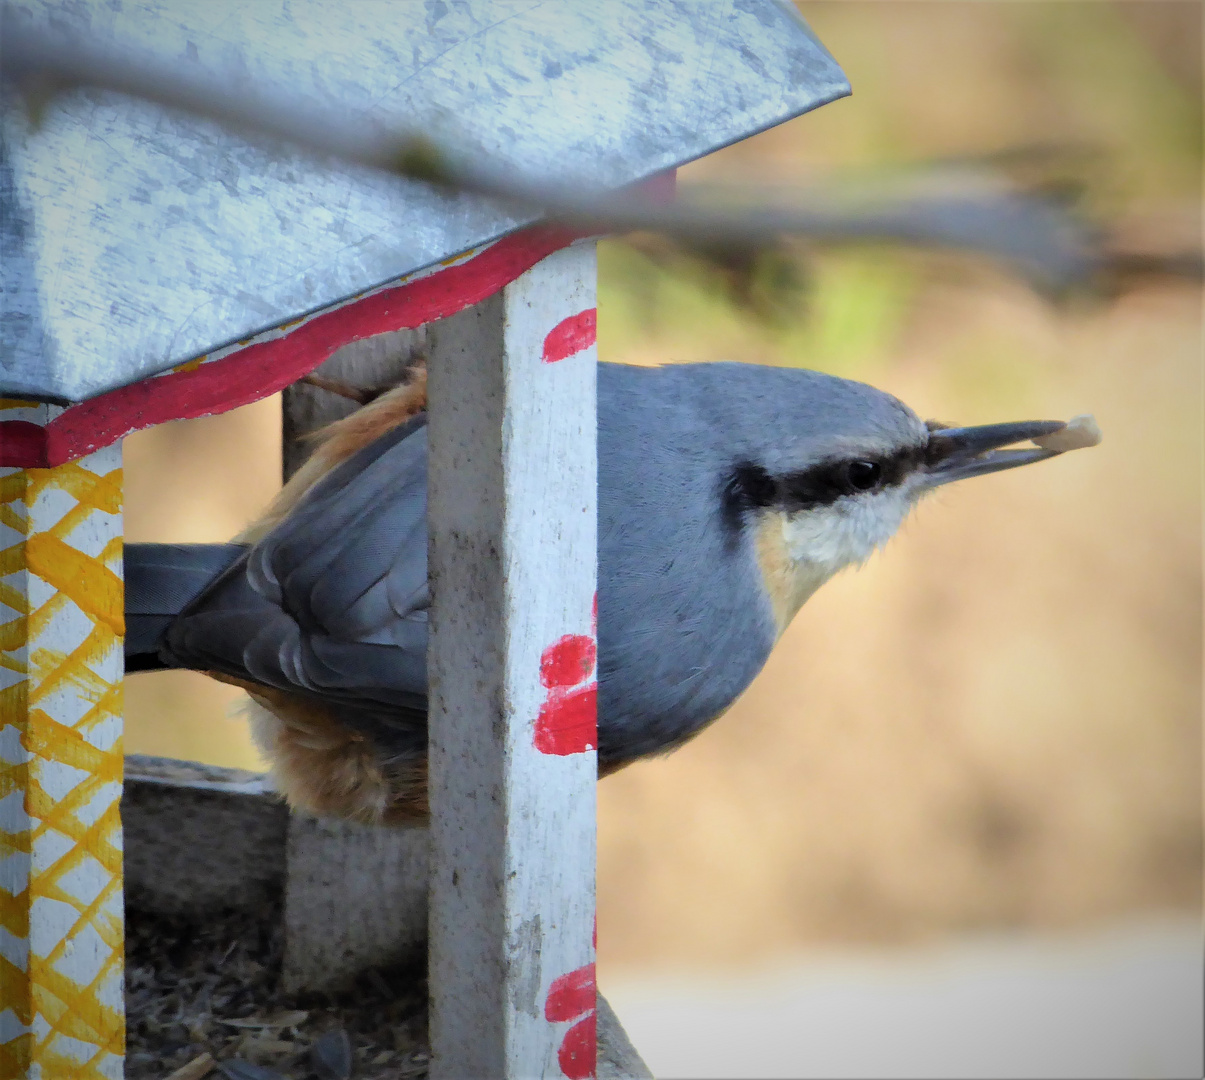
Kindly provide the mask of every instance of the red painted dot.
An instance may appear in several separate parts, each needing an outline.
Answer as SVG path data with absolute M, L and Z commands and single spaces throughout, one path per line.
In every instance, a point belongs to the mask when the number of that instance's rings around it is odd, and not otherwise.
M 544 650 L 541 657 L 540 678 L 542 684 L 547 688 L 577 685 L 589 677 L 594 668 L 596 660 L 596 645 L 594 639 L 585 635 L 565 635 Z
M 567 1031 L 558 1052 L 558 1063 L 564 1075 L 570 1080 L 586 1080 L 596 1075 L 597 1065 L 597 1013 L 592 1013 Z
M 534 743 L 536 749 L 545 754 L 564 756 L 595 749 L 597 745 L 597 683 L 592 683 L 568 690 L 557 688 L 551 689 L 545 702 L 541 707 L 535 724 Z
M 50 464 L 47 452 L 47 428 L 25 421 L 2 421 L 0 425 L 0 466 L 31 467 L 46 467 Z
M 546 335 L 543 346 L 542 360 L 547 363 L 557 362 L 584 350 L 596 342 L 597 334 L 597 308 L 590 308 L 563 320 Z
M 552 1022 L 576 1019 L 596 1007 L 596 972 L 594 963 L 590 963 L 557 978 L 553 982 L 547 994 L 545 1006 L 545 1018 Z

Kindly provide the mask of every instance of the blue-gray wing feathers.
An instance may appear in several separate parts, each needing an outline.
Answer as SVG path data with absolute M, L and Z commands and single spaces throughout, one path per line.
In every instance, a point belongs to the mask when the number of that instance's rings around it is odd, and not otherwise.
M 206 669 L 336 703 L 345 719 L 413 726 L 425 717 L 428 590 L 426 508 L 427 454 L 425 415 L 419 415 L 353 455 L 311 488 L 288 517 L 234 562 L 173 620 L 161 648 L 169 664 Z

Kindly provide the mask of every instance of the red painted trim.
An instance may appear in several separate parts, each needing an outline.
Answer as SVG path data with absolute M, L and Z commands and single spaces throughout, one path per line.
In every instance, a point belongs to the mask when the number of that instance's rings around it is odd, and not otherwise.
M 449 316 L 497 292 L 542 259 L 572 242 L 577 235 L 561 227 L 538 226 L 504 237 L 474 257 L 421 278 L 382 290 L 306 319 L 290 332 L 261 341 L 189 370 L 179 370 L 116 389 L 65 410 L 46 426 L 40 451 L 27 434 L 4 442 L 4 462 L 21 467 L 46 467 L 76 459 L 112 443 L 131 432 L 171 420 L 221 413 L 275 393 L 312 371 L 342 345 L 367 337 L 418 325 Z
M 597 308 L 590 308 L 563 320 L 546 335 L 543 345 L 542 359 L 546 363 L 552 363 L 568 358 L 596 343 L 597 335 Z
M 25 421 L 0 421 L 0 466 L 12 466 L 32 468 L 48 466 L 46 429 L 39 425 Z

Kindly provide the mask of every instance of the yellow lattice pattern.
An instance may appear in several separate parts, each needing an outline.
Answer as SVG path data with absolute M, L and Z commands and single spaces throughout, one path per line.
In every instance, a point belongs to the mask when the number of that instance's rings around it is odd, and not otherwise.
M 66 1080 L 121 1077 L 124 1047 L 120 799 L 122 635 L 120 448 L 113 447 L 51 470 L 0 470 L 0 1077 Z

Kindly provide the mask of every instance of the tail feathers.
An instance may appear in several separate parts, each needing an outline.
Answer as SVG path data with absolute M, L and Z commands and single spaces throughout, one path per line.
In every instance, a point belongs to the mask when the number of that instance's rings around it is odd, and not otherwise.
M 162 638 L 173 619 L 219 575 L 245 552 L 245 546 L 237 544 L 158 544 L 136 543 L 124 545 L 124 558 L 126 635 L 125 640 L 125 670 L 129 672 L 162 669 L 170 666 L 161 659 L 159 651 Z

